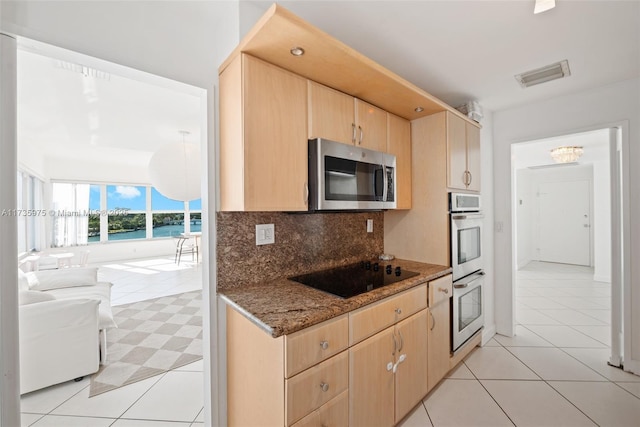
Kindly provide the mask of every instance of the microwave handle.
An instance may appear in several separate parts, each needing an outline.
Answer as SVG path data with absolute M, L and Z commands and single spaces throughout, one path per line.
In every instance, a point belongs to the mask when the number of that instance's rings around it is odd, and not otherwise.
M 388 180 L 387 167 L 384 165 L 382 165 L 383 175 L 383 199 L 382 197 L 383 202 L 387 202 L 388 190 Z

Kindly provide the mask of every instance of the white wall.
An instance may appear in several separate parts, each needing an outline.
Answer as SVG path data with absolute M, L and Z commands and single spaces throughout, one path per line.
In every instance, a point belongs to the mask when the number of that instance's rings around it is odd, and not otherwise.
M 496 324 L 495 285 L 496 281 L 495 268 L 496 263 L 502 263 L 499 259 L 494 257 L 494 188 L 493 184 L 494 178 L 493 140 L 494 124 L 493 114 L 489 111 L 485 111 L 485 115 L 481 122 L 482 126 L 480 135 L 481 147 L 481 190 L 484 218 L 483 253 L 483 259 L 485 267 L 485 282 L 484 291 L 485 327 L 482 340 L 483 346 L 496 332 Z
M 530 262 L 535 259 L 534 230 L 534 224 L 536 208 L 536 194 L 533 184 L 533 171 L 529 169 L 520 169 L 516 171 L 516 195 L 517 229 L 516 239 L 517 249 L 517 269 L 524 267 Z
M 629 176 L 630 214 L 631 227 L 627 234 L 631 241 L 630 259 L 637 259 L 640 251 L 640 166 L 640 82 L 638 78 L 586 91 L 494 113 L 493 127 L 495 212 L 496 222 L 504 226 L 503 231 L 495 233 L 495 258 L 506 262 L 496 262 L 496 318 L 498 333 L 513 334 L 513 272 L 516 260 L 511 261 L 513 252 L 513 228 L 511 198 L 512 193 L 511 144 L 565 134 L 606 127 L 625 120 L 629 125 L 628 139 L 630 147 L 627 157 L 630 164 Z M 625 366 L 640 362 L 640 263 L 632 263 L 631 267 L 631 292 L 624 297 L 631 303 L 630 323 L 626 330 L 634 339 Z
M 209 113 L 206 121 L 202 123 L 203 133 L 208 136 L 201 152 L 207 167 L 203 167 L 203 182 L 207 184 L 212 194 L 216 194 L 216 178 L 212 171 L 216 171 L 217 130 L 216 103 L 217 68 L 239 42 L 239 6 L 237 0 L 225 1 L 188 2 L 176 1 L 121 2 L 107 1 L 43 1 L 0 2 L 0 31 L 29 38 L 202 88 L 207 90 L 206 108 Z M 208 324 L 212 337 L 205 337 L 205 360 L 217 360 L 216 328 L 217 309 L 215 296 L 215 200 L 206 192 L 203 196 L 203 262 L 204 287 L 202 299 L 210 304 L 204 310 L 204 322 Z M 210 408 L 218 415 L 216 381 L 218 374 L 215 363 L 205 366 L 205 400 L 211 402 L 211 406 L 205 404 L 205 419 L 211 424 Z M 12 267 L 15 261 L 2 259 L 2 269 Z M 6 155 L 1 147 L 0 157 Z
M 594 281 L 611 282 L 611 274 L 612 270 L 611 261 L 611 191 L 610 168 L 608 146 L 605 146 L 597 148 L 600 153 L 599 160 L 593 163 L 593 216 L 592 221 L 593 233 Z

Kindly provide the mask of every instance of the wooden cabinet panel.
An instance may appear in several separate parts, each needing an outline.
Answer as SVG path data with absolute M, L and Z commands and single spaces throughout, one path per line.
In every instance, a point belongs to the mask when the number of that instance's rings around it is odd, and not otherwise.
M 347 426 L 349 421 L 349 398 L 348 391 L 345 391 L 337 397 L 328 402 L 312 413 L 294 424 L 293 427 L 340 427 Z
M 451 346 L 450 339 L 450 302 L 447 300 L 429 308 L 429 319 L 428 342 L 427 346 L 428 350 L 428 389 L 430 390 L 437 385 L 440 380 L 446 375 L 450 368 L 450 353 Z
M 428 286 L 429 294 L 429 306 L 432 307 L 442 302 L 447 301 L 452 295 L 452 275 L 448 275 L 429 282 Z
M 406 416 L 428 392 L 427 373 L 428 366 L 427 353 L 428 346 L 427 339 L 427 310 L 424 310 L 397 324 L 396 329 L 399 344 L 397 358 L 406 355 L 406 359 L 398 365 L 395 376 L 395 419 L 396 423 Z
M 387 113 L 387 141 L 386 152 L 396 156 L 396 201 L 397 205 L 396 209 L 410 209 L 412 206 L 412 168 L 411 161 L 412 157 L 411 134 L 411 125 L 409 121 L 389 113 Z
M 354 144 L 355 134 L 354 98 L 341 92 L 308 80 L 309 119 L 308 126 L 308 139 L 319 138 L 323 138 L 347 144 Z
M 287 380 L 286 385 L 287 406 L 286 404 L 287 425 L 291 425 L 349 388 L 349 352 L 343 352 Z
M 290 335 L 285 336 L 286 358 L 286 376 L 288 378 L 316 364 L 341 351 L 345 350 L 348 346 L 348 315 L 344 315 L 339 317 L 308 328 Z
M 447 113 L 447 163 L 448 167 L 447 176 L 447 183 L 449 188 L 466 190 L 466 173 L 467 169 L 466 158 L 466 122 L 462 119 L 450 113 Z
M 480 192 L 481 188 L 481 164 L 480 141 L 480 129 L 472 124 L 466 122 L 467 157 L 467 168 L 470 174 L 469 179 L 469 185 L 467 189 Z
M 306 142 L 307 100 L 307 80 L 301 77 L 243 53 L 220 75 L 221 109 L 220 179 L 221 193 L 221 211 L 307 211 L 306 189 L 307 175 L 307 146 Z
M 401 320 L 405 319 L 415 313 L 425 308 L 427 303 L 427 290 L 425 284 L 416 287 L 403 292 L 397 295 L 357 310 L 349 314 L 349 325 L 350 329 L 349 338 L 350 346 Z
M 378 426 L 388 427 L 394 425 L 394 375 L 392 371 L 387 369 L 387 365 L 395 362 L 393 353 L 394 349 L 393 326 L 350 348 L 349 353 L 349 374 L 350 380 L 349 392 L 350 396 L 349 425 L 354 427 L 365 426 L 369 427 Z
M 361 100 L 356 98 L 355 105 L 357 132 L 356 133 L 357 145 L 370 149 L 383 152 L 386 151 L 387 139 L 387 120 L 385 111 Z

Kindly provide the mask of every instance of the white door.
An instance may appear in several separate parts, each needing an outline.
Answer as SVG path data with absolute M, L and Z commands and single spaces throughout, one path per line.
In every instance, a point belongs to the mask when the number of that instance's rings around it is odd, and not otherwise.
M 538 196 L 539 215 L 538 220 L 538 238 L 539 260 L 544 261 L 589 266 L 591 258 L 590 249 L 591 232 L 590 207 L 590 183 L 587 179 L 579 181 L 544 183 L 539 183 Z

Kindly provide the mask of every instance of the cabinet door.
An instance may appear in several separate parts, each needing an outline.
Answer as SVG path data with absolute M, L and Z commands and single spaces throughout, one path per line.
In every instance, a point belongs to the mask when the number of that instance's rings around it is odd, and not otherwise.
M 450 298 L 428 309 L 429 313 L 428 348 L 428 389 L 430 390 L 437 385 L 440 380 L 446 375 L 449 370 L 450 348 Z
M 355 103 L 357 132 L 356 133 L 357 145 L 370 149 L 383 152 L 386 151 L 387 139 L 387 119 L 385 111 L 361 100 L 355 98 Z
M 307 179 L 307 133 L 306 129 L 307 111 L 307 80 L 280 68 L 247 55 L 243 55 L 244 159 L 244 211 L 300 211 L 307 210 L 305 187 Z
M 427 374 L 428 370 L 427 355 L 428 344 L 427 339 L 427 310 L 423 310 L 396 325 L 396 334 L 399 346 L 396 359 L 406 354 L 406 359 L 398 365 L 395 376 L 396 385 L 395 402 L 395 422 L 398 422 L 412 410 L 415 406 L 428 392 Z
M 319 84 L 312 81 L 308 81 L 309 116 L 308 139 L 319 138 L 323 138 L 347 144 L 353 144 L 355 136 L 354 98 L 343 93 Z
M 447 187 L 454 189 L 466 189 L 466 173 L 467 169 L 466 156 L 466 122 L 462 119 L 450 113 L 447 113 Z
M 349 425 L 354 427 L 365 426 L 394 426 L 394 375 L 392 371 L 387 369 L 388 363 L 394 363 L 394 349 L 393 326 L 352 347 L 349 351 L 349 374 L 350 378 L 349 385 L 350 408 L 349 415 Z
M 412 201 L 411 197 L 412 187 L 412 170 L 411 125 L 409 121 L 389 113 L 387 113 L 387 141 L 386 152 L 396 156 L 396 197 L 397 209 L 410 209 Z
M 470 172 L 468 189 L 479 192 L 481 189 L 481 170 L 480 137 L 480 129 L 472 124 L 466 122 L 467 159 L 467 170 Z

